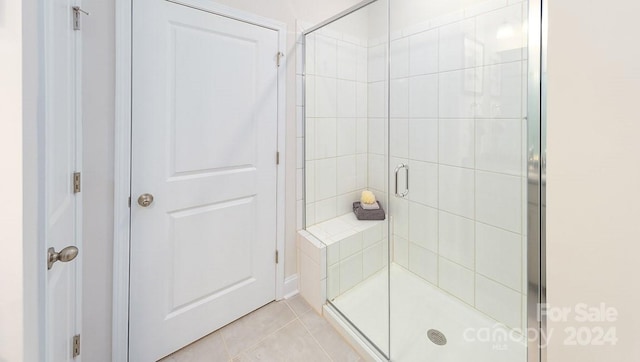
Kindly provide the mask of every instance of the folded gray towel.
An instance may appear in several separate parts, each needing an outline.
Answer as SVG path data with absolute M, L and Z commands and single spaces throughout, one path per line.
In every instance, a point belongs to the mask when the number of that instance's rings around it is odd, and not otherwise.
M 358 220 L 385 220 L 385 213 L 383 208 L 379 201 L 375 201 L 379 204 L 379 209 L 363 209 L 360 202 L 353 202 L 353 211 L 356 216 Z

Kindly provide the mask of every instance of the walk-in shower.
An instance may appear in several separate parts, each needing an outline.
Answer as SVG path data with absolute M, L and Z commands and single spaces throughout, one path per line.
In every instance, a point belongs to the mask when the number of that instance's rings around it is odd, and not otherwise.
M 347 320 L 382 357 L 396 361 L 537 361 L 540 357 L 537 336 L 541 326 L 535 311 L 542 295 L 540 271 L 541 172 L 539 168 L 541 136 L 540 104 L 541 3 L 537 1 L 502 0 L 379 0 L 366 2 L 304 32 L 304 149 L 305 229 L 326 246 L 326 297 L 329 305 Z M 386 214 L 385 220 L 359 220 L 352 209 L 364 190 L 373 192 Z

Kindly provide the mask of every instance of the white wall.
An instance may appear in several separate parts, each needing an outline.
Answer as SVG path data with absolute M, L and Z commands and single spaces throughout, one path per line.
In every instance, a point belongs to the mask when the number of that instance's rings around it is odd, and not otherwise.
M 5 256 L 0 265 L 0 361 L 25 362 L 42 360 L 37 347 L 41 342 L 38 327 L 40 315 L 39 311 L 38 278 L 37 268 L 42 252 L 38 239 L 37 217 L 38 213 L 37 128 L 39 106 L 38 21 L 38 2 L 34 0 L 19 1 L 0 1 L 0 119 L 2 128 L 0 132 L 0 151 L 2 166 L 2 176 L 0 180 L 0 245 Z
M 97 362 L 111 360 L 111 319 L 113 244 L 113 208 L 114 86 L 115 69 L 114 56 L 114 41 L 115 25 L 114 14 L 115 0 L 83 0 L 83 7 L 92 14 L 83 19 L 83 107 L 84 137 L 83 183 L 84 203 L 83 266 L 84 270 L 83 291 L 83 356 Z M 266 1 L 244 0 L 219 0 L 217 2 L 259 15 L 285 22 L 288 30 L 287 48 L 285 52 L 287 62 L 287 80 L 286 183 L 286 246 L 285 275 L 290 276 L 297 272 L 295 249 L 296 217 L 296 110 L 295 54 L 296 18 L 315 24 L 359 2 L 359 0 L 278 0 Z
M 21 3 L 16 1 L 3 4 L 0 22 L 0 111 L 2 122 L 2 129 L 0 133 L 0 154 L 2 155 L 3 175 L 14 175 L 15 177 L 0 177 L 0 238 L 3 250 L 8 255 L 15 256 L 4 263 L 0 263 L 0 285 L 3 291 L 0 295 L 0 361 L 18 361 L 23 359 L 23 295 L 22 204 L 22 78 L 22 14 Z
M 550 321 L 549 328 L 554 331 L 548 351 L 548 361 L 634 361 L 640 358 L 640 289 L 637 282 L 640 251 L 640 121 L 638 104 L 640 95 L 640 44 L 638 40 L 637 17 L 640 12 L 640 2 L 633 0 L 607 2 L 572 0 L 549 1 L 548 94 L 548 123 L 547 266 L 548 302 L 552 305 L 573 308 L 577 302 L 597 306 L 602 302 L 618 310 L 617 323 L 577 323 L 573 313 L 567 322 Z M 619 339 L 617 346 L 566 346 L 564 328 L 583 327 L 591 328 L 597 325 L 615 328 Z

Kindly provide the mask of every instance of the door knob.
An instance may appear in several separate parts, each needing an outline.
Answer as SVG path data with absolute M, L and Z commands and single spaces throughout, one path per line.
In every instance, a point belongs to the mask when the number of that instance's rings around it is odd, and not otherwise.
M 141 195 L 140 195 L 138 199 L 138 204 L 143 207 L 147 207 L 151 205 L 154 199 L 153 195 L 146 193 Z
M 74 246 L 70 246 L 63 248 L 60 252 L 56 252 L 54 248 L 50 247 L 48 250 L 48 260 L 47 264 L 49 269 L 51 269 L 54 263 L 58 261 L 64 262 L 68 262 L 76 258 L 78 254 L 78 248 Z

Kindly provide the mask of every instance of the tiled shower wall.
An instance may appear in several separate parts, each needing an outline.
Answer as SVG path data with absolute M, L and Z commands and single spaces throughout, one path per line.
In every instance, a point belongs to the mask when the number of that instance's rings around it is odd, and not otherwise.
M 491 317 L 513 328 L 526 327 L 526 187 L 526 40 L 522 30 L 526 21 L 526 4 L 517 0 L 491 0 L 474 7 L 399 29 L 392 24 L 391 65 L 390 130 L 387 126 L 386 44 L 384 39 L 361 40 L 324 30 L 307 38 L 307 119 L 306 142 L 302 126 L 302 92 L 298 98 L 298 210 L 303 211 L 303 146 L 307 155 L 306 224 L 311 225 L 347 213 L 363 188 L 370 188 L 383 200 L 389 171 L 402 162 L 410 166 L 410 192 L 406 199 L 391 198 L 394 220 L 393 260 L 416 274 Z M 298 67 L 299 91 L 302 87 L 302 69 Z M 386 155 L 391 152 L 390 170 L 386 170 Z M 300 211 L 298 229 L 304 228 Z
M 526 15 L 525 3 L 509 4 L 504 0 L 485 3 L 480 8 L 470 9 L 393 32 L 390 48 L 390 136 L 391 170 L 399 163 L 409 164 L 410 191 L 406 199 L 391 198 L 394 220 L 394 261 L 475 308 L 513 328 L 523 328 L 525 293 L 525 244 L 526 126 L 524 119 L 526 112 L 526 39 L 522 29 Z
M 367 41 L 326 29 L 322 29 L 307 36 L 306 43 L 307 62 L 306 67 L 306 130 L 305 134 L 306 206 L 306 226 L 310 226 L 351 212 L 352 202 L 358 200 L 361 191 L 367 189 Z

